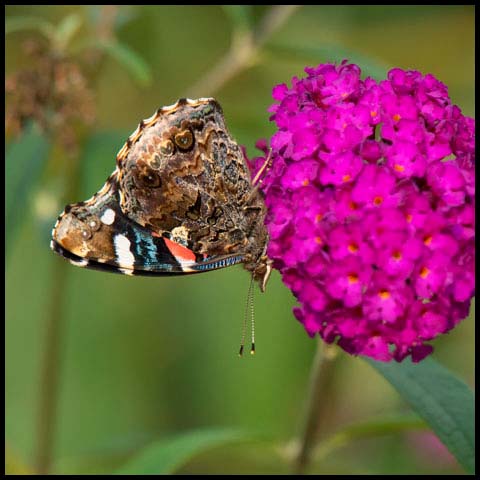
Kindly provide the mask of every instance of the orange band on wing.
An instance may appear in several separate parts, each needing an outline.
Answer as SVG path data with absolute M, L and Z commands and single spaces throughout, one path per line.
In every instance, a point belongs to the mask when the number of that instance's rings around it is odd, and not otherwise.
M 189 249 L 179 244 L 168 239 L 168 238 L 164 237 L 165 244 L 170 252 L 175 258 L 180 259 L 186 261 L 191 261 L 195 262 L 196 260 L 195 254 Z

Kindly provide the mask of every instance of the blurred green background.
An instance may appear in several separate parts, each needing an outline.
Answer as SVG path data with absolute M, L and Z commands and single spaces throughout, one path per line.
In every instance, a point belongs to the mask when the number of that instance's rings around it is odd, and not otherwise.
M 282 449 L 298 432 L 315 345 L 290 312 L 295 300 L 275 271 L 265 294 L 255 294 L 257 356 L 237 357 L 249 277 L 240 266 L 196 276 L 168 278 L 133 278 L 80 269 L 66 264 L 49 250 L 49 232 L 64 205 L 91 197 L 114 169 L 115 155 L 141 119 L 148 118 L 155 110 L 184 96 L 215 96 L 224 109 L 227 124 L 234 137 L 254 156 L 254 142 L 273 133 L 266 109 L 272 103 L 271 88 L 302 74 L 305 66 L 346 58 L 359 64 L 367 75 L 381 76 L 394 66 L 431 73 L 448 85 L 451 98 L 467 116 L 474 116 L 474 6 L 304 6 L 291 11 L 282 24 L 267 37 L 257 56 L 215 91 L 191 91 L 229 50 L 232 39 L 242 35 L 245 19 L 220 6 L 121 6 L 113 12 L 115 40 L 128 48 L 128 55 L 102 53 L 101 59 L 89 62 L 85 75 L 94 94 L 95 120 L 89 127 L 79 129 L 75 188 L 67 181 L 71 154 L 54 137 L 46 165 L 32 181 L 28 206 L 13 213 L 19 228 L 7 248 L 6 279 L 6 428 L 7 458 L 13 472 L 35 469 L 41 419 L 42 365 L 51 316 L 61 315 L 57 327 L 59 352 L 53 368 L 58 374 L 58 402 L 55 409 L 53 472 L 111 472 L 150 443 L 182 432 L 225 427 L 260 433 L 260 441 L 241 441 L 199 454 L 175 470 L 182 473 L 288 473 L 288 450 Z M 312 473 L 445 473 L 462 471 L 448 453 L 430 446 L 417 432 L 358 439 L 328 455 L 322 462 L 312 462 Z M 331 387 L 324 394 L 328 412 L 321 430 L 328 433 L 353 422 L 409 411 L 398 395 L 365 361 L 340 353 Z M 38 17 L 57 25 L 70 14 L 81 21 L 70 42 L 75 62 L 75 49 L 96 36 L 95 31 L 105 12 L 101 7 L 67 6 L 6 6 L 6 17 Z M 436 340 L 433 357 L 473 386 L 474 314 L 450 333 Z M 24 42 L 42 38 L 35 29 L 13 31 L 6 36 L 6 77 L 30 66 Z M 251 7 L 251 22 L 259 29 L 271 7 Z M 15 138 L 7 135 L 7 150 Z

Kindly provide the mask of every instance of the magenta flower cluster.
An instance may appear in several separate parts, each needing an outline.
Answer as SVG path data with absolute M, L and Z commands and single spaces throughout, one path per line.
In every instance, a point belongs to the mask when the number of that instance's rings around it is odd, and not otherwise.
M 459 108 L 451 103 L 446 86 L 433 76 L 397 68 L 390 71 L 387 80 L 361 79 L 360 67 L 345 61 L 341 65 L 325 64 L 305 69 L 307 78 L 292 78 L 292 87 L 282 84 L 273 89 L 274 105 L 269 108 L 278 129 L 270 141 L 271 165 L 262 182 L 268 211 L 266 222 L 270 237 L 268 254 L 301 305 L 293 311 L 311 337 L 318 333 L 328 344 L 335 341 L 347 352 L 384 361 L 401 361 L 410 354 L 415 363 L 434 350 L 427 342 L 448 331 L 467 316 L 474 290 L 475 121 L 463 115 Z M 266 155 L 255 159 L 252 168 L 254 172 L 264 163 L 269 150 L 264 140 L 257 145 Z

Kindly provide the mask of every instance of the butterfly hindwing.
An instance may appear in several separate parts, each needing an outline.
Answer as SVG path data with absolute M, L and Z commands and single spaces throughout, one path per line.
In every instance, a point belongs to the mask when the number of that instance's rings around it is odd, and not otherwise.
M 115 179 L 109 179 L 110 184 L 89 201 L 69 206 L 59 218 L 53 232 L 52 249 L 77 266 L 132 275 L 163 275 L 197 273 L 229 266 L 243 261 L 243 255 L 208 256 L 197 254 L 189 248 L 137 224 L 124 215 L 119 206 L 117 189 L 115 187 Z

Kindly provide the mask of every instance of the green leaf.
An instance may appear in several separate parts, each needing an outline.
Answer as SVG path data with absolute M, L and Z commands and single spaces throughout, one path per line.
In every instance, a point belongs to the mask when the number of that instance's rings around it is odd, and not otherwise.
M 315 450 L 314 457 L 316 461 L 320 462 L 333 451 L 346 445 L 355 440 L 386 435 L 397 434 L 401 432 L 428 428 L 425 422 L 415 415 L 407 414 L 388 417 L 376 418 L 360 423 L 353 424 L 340 429 L 331 436 L 319 443 Z
M 55 30 L 54 36 L 54 40 L 55 48 L 59 51 L 64 51 L 73 37 L 77 32 L 81 26 L 82 22 L 82 17 L 78 14 L 71 14 L 62 19 L 58 25 Z
M 25 30 L 37 30 L 45 36 L 50 39 L 54 36 L 54 26 L 50 23 L 41 18 L 36 17 L 24 16 L 14 16 L 6 18 L 5 23 L 5 35 L 15 32 Z
M 276 43 L 267 45 L 267 50 L 277 54 L 281 54 L 295 57 L 297 59 L 303 58 L 307 61 L 311 61 L 313 67 L 321 63 L 332 62 L 340 63 L 344 59 L 359 65 L 362 71 L 363 76 L 370 76 L 377 80 L 385 79 L 390 66 L 382 62 L 350 49 L 337 45 L 305 46 L 280 44 Z
M 470 388 L 445 368 L 431 359 L 426 359 L 416 364 L 410 363 L 385 363 L 366 360 L 374 367 L 391 383 L 400 394 L 425 421 L 468 473 L 474 473 L 475 469 L 474 444 L 474 395 Z
M 119 474 L 172 474 L 196 455 L 210 449 L 229 443 L 247 440 L 253 437 L 239 430 L 218 428 L 219 429 L 201 430 L 176 435 L 168 439 L 161 440 L 152 444 L 144 449 L 141 453 L 115 473 Z
M 32 123 L 24 132 L 21 137 L 9 146 L 5 161 L 6 189 L 5 199 L 6 203 L 5 209 L 6 223 L 5 230 L 6 248 L 9 248 L 22 222 L 27 218 L 32 191 L 37 184 L 48 156 L 49 150 L 49 142 Z
M 98 39 L 87 45 L 83 44 L 83 47 L 87 46 L 101 49 L 112 57 L 129 71 L 137 82 L 144 87 L 150 85 L 152 81 L 152 73 L 150 67 L 141 56 L 126 45 L 117 41 Z

